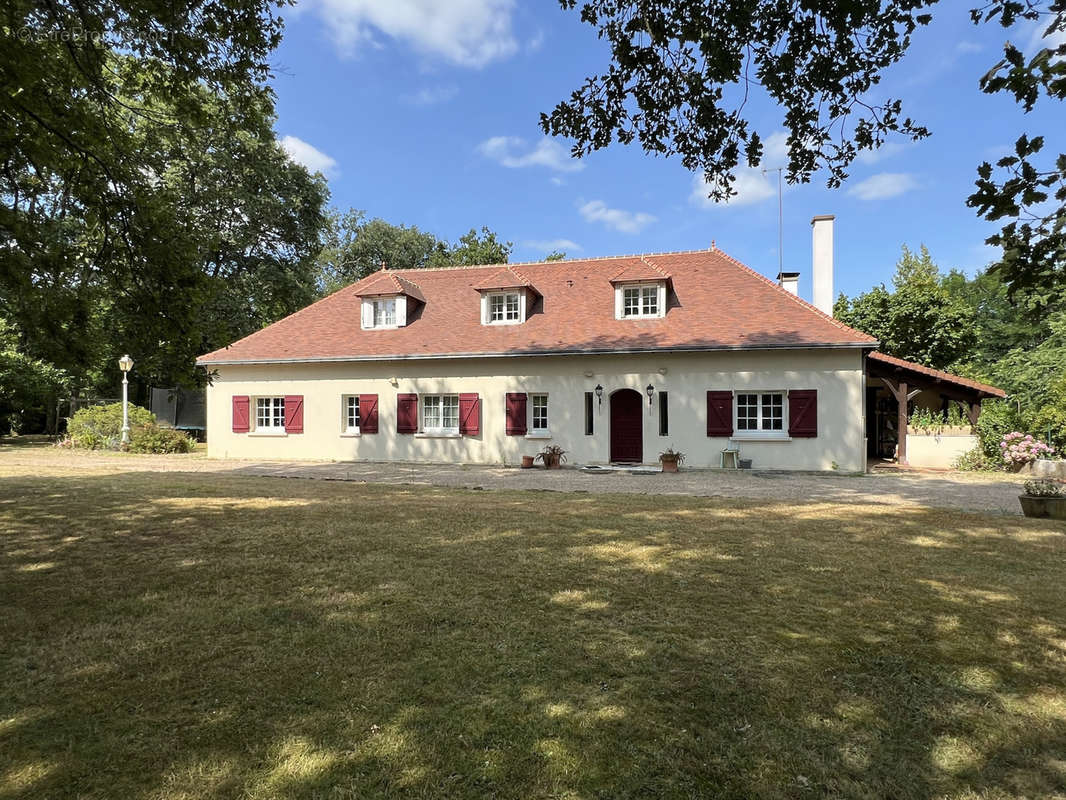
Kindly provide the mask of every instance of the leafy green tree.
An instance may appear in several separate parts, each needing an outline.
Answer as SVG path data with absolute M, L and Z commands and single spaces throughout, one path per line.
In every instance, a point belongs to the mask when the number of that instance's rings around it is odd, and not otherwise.
M 473 228 L 453 245 L 415 226 L 395 225 L 379 218 L 369 219 L 364 211 L 353 209 L 343 213 L 334 210 L 330 213 L 325 245 L 317 258 L 322 291 L 330 293 L 361 279 L 385 266 L 390 269 L 399 269 L 504 263 L 508 261 L 513 246 L 512 242 L 501 242 L 495 233 L 484 226 L 480 233 Z
M 69 383 L 69 376 L 52 365 L 20 352 L 18 338 L 13 326 L 0 317 L 0 433 L 37 432 L 45 430 L 51 426 L 54 431 L 56 402 Z
M 917 140 L 929 135 L 929 130 L 905 114 L 900 99 L 870 99 L 886 70 L 904 58 L 918 29 L 930 22 L 938 0 L 836 0 L 826 3 L 798 3 L 775 0 L 663 0 L 655 3 L 616 0 L 558 0 L 565 11 L 580 7 L 581 20 L 595 28 L 610 50 L 610 63 L 540 118 L 544 133 L 572 138 L 572 154 L 578 158 L 615 142 L 638 143 L 646 152 L 679 157 L 686 169 L 703 172 L 713 199 L 724 200 L 734 193 L 735 169 L 742 163 L 754 168 L 763 162 L 763 141 L 750 118 L 748 100 L 759 92 L 782 110 L 788 150 L 788 182 L 808 182 L 816 170 L 825 169 L 830 187 L 840 186 L 855 158 L 897 135 Z M 1038 135 L 1020 136 L 1015 155 L 999 161 L 1001 180 L 988 162 L 978 166 L 977 190 L 967 200 L 984 218 L 1005 223 L 1001 232 L 988 240 L 1004 253 L 995 267 L 1013 288 L 1053 289 L 1066 275 L 1066 153 L 1038 164 L 1045 140 Z M 1022 18 L 1044 26 L 1047 45 L 1029 60 L 1008 41 L 1002 59 L 979 81 L 984 92 L 1010 94 L 1028 111 L 1040 99 L 1066 99 L 1066 23 L 1065 0 L 993 0 L 970 12 L 974 24 L 998 23 L 1007 29 Z
M 565 260 L 567 256 L 566 251 L 554 250 L 547 254 L 544 259 L 545 262 L 553 262 Z
M 444 247 L 435 252 L 430 261 L 430 266 L 470 266 L 507 263 L 513 248 L 513 242 L 500 242 L 496 234 L 483 225 L 480 234 L 473 227 L 453 245 Z
M 13 162 L 0 180 L 7 182 L 0 222 L 7 257 L 0 262 L 0 310 L 17 325 L 24 351 L 69 373 L 77 387 L 110 392 L 116 379 L 115 360 L 126 350 L 135 356 L 134 397 L 149 383 L 192 385 L 201 379 L 192 364 L 196 355 L 228 343 L 308 303 L 316 294 L 314 258 L 320 248 L 327 192 L 324 182 L 290 160 L 275 138 L 272 96 L 266 89 L 246 90 L 239 104 L 202 86 L 195 90 L 198 124 L 173 124 L 176 111 L 157 85 L 136 74 L 144 65 L 128 57 L 113 59 L 114 91 L 131 84 L 139 93 L 119 100 L 140 109 L 126 117 L 121 144 L 135 150 L 136 177 L 112 188 L 104 172 L 72 164 L 70 172 L 56 173 L 30 161 Z M 92 193 L 121 194 L 111 207 L 101 207 Z M 120 202 L 129 205 L 117 222 L 112 216 Z
M 905 246 L 894 276 L 892 292 L 882 285 L 851 300 L 843 296 L 835 303 L 834 314 L 842 321 L 877 338 L 883 350 L 889 354 L 938 368 L 947 367 L 967 354 L 976 341 L 973 309 L 946 289 L 936 266 L 924 244 L 917 255 Z

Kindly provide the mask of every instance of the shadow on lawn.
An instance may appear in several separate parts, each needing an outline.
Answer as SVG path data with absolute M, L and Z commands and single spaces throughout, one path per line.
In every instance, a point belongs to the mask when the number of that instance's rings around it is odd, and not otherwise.
M 0 796 L 238 796 L 765 797 L 1046 796 L 1066 788 L 1066 613 L 1063 602 L 1066 527 L 1033 521 L 881 506 L 774 505 L 675 498 L 498 493 L 191 475 L 125 475 L 0 480 L 0 671 Z

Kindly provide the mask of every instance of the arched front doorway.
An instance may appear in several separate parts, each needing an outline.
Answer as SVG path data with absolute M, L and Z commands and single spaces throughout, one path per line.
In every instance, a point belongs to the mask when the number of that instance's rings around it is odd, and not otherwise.
M 641 463 L 643 460 L 643 401 L 640 393 L 631 389 L 619 389 L 610 396 L 610 462 Z

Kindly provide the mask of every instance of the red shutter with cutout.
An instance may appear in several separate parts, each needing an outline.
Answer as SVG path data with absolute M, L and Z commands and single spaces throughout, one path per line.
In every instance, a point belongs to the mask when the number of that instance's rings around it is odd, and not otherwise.
M 459 429 L 461 434 L 475 436 L 480 434 L 480 402 L 478 393 L 460 393 L 459 398 Z
M 789 436 L 799 438 L 817 438 L 817 390 L 790 390 L 788 394 L 789 408 Z
M 418 428 L 418 394 L 397 394 L 397 433 L 412 434 L 417 432 Z
M 378 395 L 374 394 L 364 394 L 359 396 L 359 427 L 360 433 L 378 433 Z
M 707 437 L 729 437 L 733 435 L 733 393 L 729 391 L 707 391 Z
M 506 413 L 506 435 L 525 435 L 527 431 L 527 393 L 507 393 L 505 409 Z
M 232 396 L 232 431 L 235 433 L 246 433 L 250 431 L 250 398 L 247 396 Z
M 284 396 L 285 431 L 288 433 L 304 433 L 304 407 L 303 396 L 295 395 Z

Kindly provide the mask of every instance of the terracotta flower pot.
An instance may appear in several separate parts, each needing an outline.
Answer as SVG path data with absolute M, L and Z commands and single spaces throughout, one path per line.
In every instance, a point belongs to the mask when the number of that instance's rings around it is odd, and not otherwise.
M 662 472 L 667 473 L 678 473 L 678 461 L 675 459 L 662 458 L 661 461 Z
M 534 466 L 534 456 L 523 455 L 521 458 L 521 467 L 524 469 L 528 469 Z
M 560 457 L 556 455 L 545 457 L 545 465 L 546 469 L 561 469 L 561 464 Z

